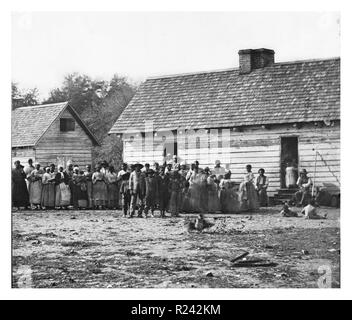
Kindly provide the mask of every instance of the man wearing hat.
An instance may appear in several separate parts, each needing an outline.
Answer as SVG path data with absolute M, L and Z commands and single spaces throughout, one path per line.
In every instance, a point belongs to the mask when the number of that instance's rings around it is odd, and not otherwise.
M 138 206 L 139 204 L 138 213 L 138 217 L 141 217 L 144 210 L 145 204 L 145 175 L 140 171 L 143 167 L 143 165 L 138 162 L 134 165 L 134 170 L 131 174 L 129 180 L 129 188 L 131 196 L 130 213 L 130 218 L 134 215 L 137 203 L 137 198 L 138 200 Z
M 306 169 L 302 169 L 300 172 L 300 175 L 297 181 L 297 184 L 300 190 L 295 193 L 295 198 L 299 206 L 302 206 L 307 205 L 310 199 L 310 191 L 312 183 L 311 179 L 308 176 Z
M 215 175 L 218 181 L 220 176 L 224 176 L 226 172 L 225 168 L 221 166 L 221 164 L 220 160 L 216 160 L 215 162 L 215 166 L 213 170 L 212 171 L 212 175 Z

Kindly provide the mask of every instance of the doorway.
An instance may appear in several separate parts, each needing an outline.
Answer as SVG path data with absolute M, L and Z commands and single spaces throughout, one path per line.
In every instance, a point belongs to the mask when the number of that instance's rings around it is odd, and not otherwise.
M 163 161 L 166 162 L 172 160 L 172 158 L 174 155 L 178 156 L 178 149 L 177 142 L 173 142 L 169 143 L 165 143 L 164 145 L 163 154 Z
M 280 172 L 280 182 L 281 188 L 286 188 L 286 180 L 285 182 L 286 170 L 287 164 L 290 163 L 297 168 L 298 168 L 298 137 L 281 137 L 281 152 L 280 161 L 281 165 Z

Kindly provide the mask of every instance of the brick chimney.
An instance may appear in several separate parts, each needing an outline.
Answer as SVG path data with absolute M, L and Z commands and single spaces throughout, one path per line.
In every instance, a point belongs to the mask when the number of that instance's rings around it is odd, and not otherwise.
M 257 69 L 263 68 L 270 65 L 274 64 L 274 56 L 275 52 L 270 49 L 260 48 L 262 49 L 247 49 L 238 51 L 239 57 L 239 70 L 240 74 L 249 74 L 252 70 Z

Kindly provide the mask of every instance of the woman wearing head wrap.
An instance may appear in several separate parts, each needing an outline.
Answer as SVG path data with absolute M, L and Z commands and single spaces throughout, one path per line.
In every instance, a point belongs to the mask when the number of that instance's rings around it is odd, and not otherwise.
M 216 176 L 216 179 L 220 180 L 219 179 L 220 176 L 224 176 L 226 172 L 225 168 L 221 166 L 221 164 L 220 160 L 216 160 L 215 163 L 214 169 L 212 170 L 212 174 Z
M 67 173 L 63 171 L 63 167 L 64 166 L 60 165 L 59 170 L 55 177 L 55 207 L 62 208 L 66 208 L 70 205 L 71 199 L 71 193 L 68 183 L 69 185 L 69 178 Z
M 26 174 L 24 171 L 22 166 L 18 160 L 14 163 L 16 168 L 12 169 L 11 181 L 12 183 L 12 204 L 15 208 L 19 208 L 22 207 L 27 208 L 29 205 L 29 196 L 25 178 L 26 178 Z
M 259 208 L 258 196 L 254 185 L 255 181 L 254 175 L 252 172 L 252 168 L 251 164 L 246 166 L 247 173 L 245 174 L 243 182 L 241 184 L 239 189 L 241 197 L 241 209 L 245 211 L 251 211 L 255 210 Z
M 221 211 L 224 213 L 237 213 L 241 211 L 240 209 L 241 205 L 239 196 L 237 192 L 236 191 L 234 183 L 231 180 L 231 172 L 229 169 L 225 174 L 223 178 L 220 177 L 219 190 L 219 195 Z
M 258 172 L 259 174 L 256 179 L 256 189 L 258 193 L 259 203 L 260 206 L 268 206 L 268 200 L 267 189 L 269 184 L 269 180 L 267 176 L 265 174 L 264 176 L 265 170 L 262 168 L 258 170 Z
M 287 188 L 296 188 L 297 176 L 297 169 L 294 165 L 294 163 L 293 161 L 289 161 L 288 163 L 287 161 L 287 166 L 285 170 L 285 183 Z
M 41 207 L 42 184 L 42 177 L 44 173 L 44 172 L 41 168 L 39 163 L 37 163 L 36 165 L 35 163 L 35 168 L 31 173 L 29 177 L 30 184 L 29 187 L 29 198 L 32 209 L 40 209 Z

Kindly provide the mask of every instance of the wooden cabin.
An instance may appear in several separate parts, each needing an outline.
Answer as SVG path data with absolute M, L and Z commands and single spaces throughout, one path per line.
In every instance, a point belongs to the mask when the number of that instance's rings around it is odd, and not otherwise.
M 32 158 L 34 162 L 39 162 L 42 166 L 46 166 L 52 163 L 65 166 L 70 159 L 75 164 L 82 166 L 92 163 L 92 148 L 100 144 L 96 138 L 84 123 L 80 117 L 68 102 L 17 108 L 12 112 L 12 162 L 20 160 L 23 165 L 27 164 L 28 159 Z
M 226 168 L 231 170 L 233 180 L 239 183 L 243 180 L 246 164 L 252 164 L 255 175 L 260 168 L 264 168 L 270 180 L 269 195 L 273 195 L 279 188 L 285 188 L 285 169 L 288 162 L 295 161 L 299 169 L 305 168 L 314 180 L 316 186 L 328 186 L 339 189 L 340 183 L 340 59 L 337 58 L 274 63 L 274 50 L 264 49 L 239 50 L 239 68 L 150 78 L 143 83 L 134 97 L 109 132 L 123 139 L 124 150 L 123 155 L 126 162 L 163 162 L 168 154 L 176 154 L 180 160 L 189 164 L 198 159 L 201 167 L 213 167 L 215 160 L 219 159 Z

